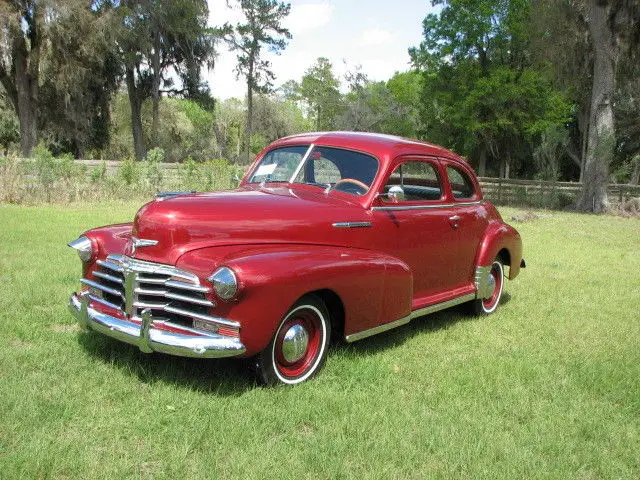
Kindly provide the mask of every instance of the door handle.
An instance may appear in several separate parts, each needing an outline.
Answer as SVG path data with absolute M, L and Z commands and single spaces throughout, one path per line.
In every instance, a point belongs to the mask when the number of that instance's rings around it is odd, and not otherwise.
M 449 220 L 453 222 L 456 222 L 460 220 L 462 218 L 458 215 L 454 215 L 454 216 L 449 217 Z
M 449 218 L 449 219 L 451 226 L 453 229 L 457 229 L 459 226 L 458 222 L 459 222 L 461 218 L 459 215 L 455 215 L 450 217 Z

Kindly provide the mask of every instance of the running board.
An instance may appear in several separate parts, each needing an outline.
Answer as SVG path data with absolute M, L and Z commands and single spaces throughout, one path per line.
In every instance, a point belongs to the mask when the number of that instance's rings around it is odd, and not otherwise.
M 408 315 L 395 321 L 383 324 L 373 328 L 345 336 L 345 340 L 350 343 L 359 340 L 399 327 L 408 323 L 413 319 L 419 317 L 452 307 L 473 300 L 477 298 L 476 293 L 471 293 L 450 300 L 415 310 Z

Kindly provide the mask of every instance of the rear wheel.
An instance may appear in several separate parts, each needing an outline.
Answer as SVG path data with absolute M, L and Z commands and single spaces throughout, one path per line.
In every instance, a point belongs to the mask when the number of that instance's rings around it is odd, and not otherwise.
M 306 295 L 299 300 L 289 311 L 282 320 L 273 338 L 269 344 L 257 357 L 257 372 L 260 379 L 267 384 L 295 384 L 303 382 L 315 374 L 323 365 L 326 358 L 331 332 L 331 325 L 329 315 L 326 307 L 320 298 L 314 295 Z
M 474 300 L 474 310 L 477 315 L 486 315 L 494 312 L 498 306 L 502 295 L 504 283 L 504 272 L 503 265 L 500 259 L 496 259 L 491 266 L 489 281 L 490 282 L 489 295 L 488 297 Z

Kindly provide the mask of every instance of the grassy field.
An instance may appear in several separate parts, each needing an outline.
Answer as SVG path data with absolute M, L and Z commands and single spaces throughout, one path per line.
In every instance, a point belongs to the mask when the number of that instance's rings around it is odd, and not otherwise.
M 506 283 L 506 298 L 496 314 L 482 319 L 469 317 L 460 309 L 438 313 L 381 336 L 333 349 L 323 372 L 314 380 L 294 388 L 263 388 L 256 385 L 246 363 L 231 360 L 205 361 L 139 353 L 136 349 L 100 336 L 79 332 L 66 308 L 67 295 L 78 285 L 79 261 L 65 243 L 88 227 L 131 219 L 136 209 L 135 204 L 115 203 L 97 206 L 0 207 L 0 478 L 511 478 L 640 478 L 640 220 L 539 211 L 540 218 L 516 225 L 523 236 L 528 267 L 515 282 Z M 506 220 L 518 211 L 501 209 Z

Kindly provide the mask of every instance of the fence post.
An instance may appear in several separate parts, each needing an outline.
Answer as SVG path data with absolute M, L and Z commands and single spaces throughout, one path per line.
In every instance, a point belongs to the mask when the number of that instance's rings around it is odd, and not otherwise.
M 502 194 L 501 196 L 502 190 L 502 180 L 500 177 L 498 180 L 498 188 L 497 203 L 500 204 L 501 202 Z

